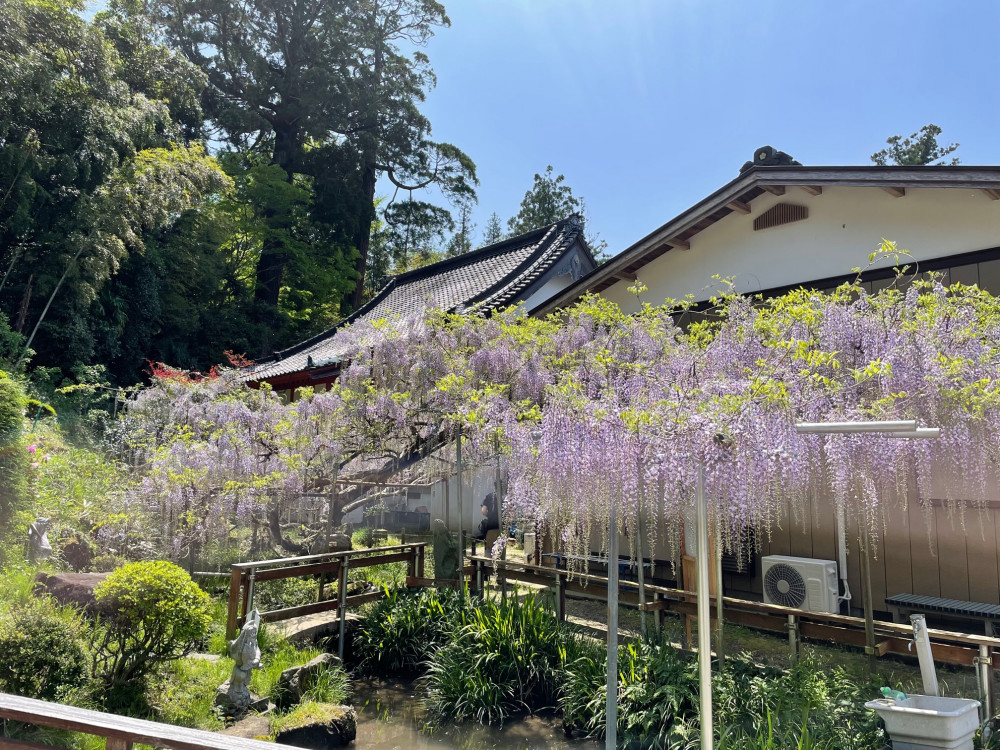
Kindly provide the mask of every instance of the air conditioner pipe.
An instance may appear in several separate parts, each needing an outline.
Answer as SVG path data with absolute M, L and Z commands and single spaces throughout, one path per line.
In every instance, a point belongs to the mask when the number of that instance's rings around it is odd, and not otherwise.
M 912 614 L 910 618 L 914 633 L 914 637 L 923 685 L 924 694 L 931 696 L 940 696 L 939 690 L 931 647 L 924 614 Z
M 838 602 L 848 602 L 848 616 L 850 613 L 850 602 L 852 598 L 848 583 L 847 564 L 847 552 L 844 510 L 842 507 L 838 507 L 836 513 L 836 530 L 838 549 L 838 570 L 843 590 L 843 594 L 838 596 Z

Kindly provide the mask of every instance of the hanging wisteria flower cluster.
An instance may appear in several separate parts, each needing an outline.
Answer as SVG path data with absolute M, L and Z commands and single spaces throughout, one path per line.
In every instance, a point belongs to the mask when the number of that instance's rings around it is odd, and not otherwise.
M 959 509 L 985 504 L 1000 451 L 1000 395 L 995 378 L 1000 362 L 1000 303 L 977 288 L 904 279 L 873 296 L 854 283 L 827 295 L 802 289 L 768 301 L 724 294 L 707 311 L 670 303 L 629 316 L 599 297 L 588 298 L 559 316 L 536 320 L 515 309 L 489 317 L 452 315 L 431 309 L 417 319 L 351 325 L 338 334 L 350 362 L 332 388 L 286 404 L 266 388 L 245 388 L 236 370 L 204 383 L 161 383 L 139 396 L 130 411 L 142 424 L 148 470 L 136 494 L 205 535 L 222 534 L 245 516 L 275 507 L 276 498 L 329 485 L 339 476 L 413 471 L 411 458 L 436 449 L 461 426 L 472 455 L 489 461 L 499 445 L 508 467 L 509 487 L 503 510 L 506 520 L 531 521 L 580 550 L 606 535 L 609 506 L 618 503 L 621 528 L 632 537 L 642 527 L 650 545 L 673 528 L 692 502 L 698 466 L 705 466 L 708 494 L 727 549 L 739 548 L 751 529 L 765 531 L 820 493 L 872 531 L 881 523 L 883 503 L 939 497 Z M 799 436 L 795 422 L 906 419 L 944 428 L 940 441 L 910 441 L 875 435 Z

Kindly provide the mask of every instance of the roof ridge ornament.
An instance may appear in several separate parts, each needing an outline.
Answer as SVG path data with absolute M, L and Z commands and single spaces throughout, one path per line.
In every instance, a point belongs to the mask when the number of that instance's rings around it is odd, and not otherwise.
M 758 166 L 802 166 L 801 162 L 797 161 L 787 153 L 776 149 L 771 146 L 767 145 L 756 149 L 753 160 L 745 162 L 739 170 L 741 174 L 753 167 Z

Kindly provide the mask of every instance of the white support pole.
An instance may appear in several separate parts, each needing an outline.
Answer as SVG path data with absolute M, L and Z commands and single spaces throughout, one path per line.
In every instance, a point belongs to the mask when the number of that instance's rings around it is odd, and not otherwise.
M 617 499 L 611 498 L 609 514 L 608 563 L 608 626 L 607 649 L 606 750 L 617 750 L 617 698 L 618 676 L 618 589 L 619 591 Z
M 709 570 L 707 506 L 704 466 L 699 464 L 698 470 L 696 499 L 697 503 L 697 534 L 698 538 L 697 573 L 698 658 L 699 664 L 701 743 L 700 750 L 713 750 L 713 744 L 710 621 Z

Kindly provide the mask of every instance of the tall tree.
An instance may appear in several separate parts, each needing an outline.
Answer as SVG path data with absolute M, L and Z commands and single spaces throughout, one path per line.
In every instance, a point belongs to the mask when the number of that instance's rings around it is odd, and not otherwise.
M 505 235 L 499 215 L 493 211 L 488 220 L 483 235 L 483 245 L 486 246 L 502 241 Z
M 945 159 L 959 147 L 960 143 L 951 143 L 947 145 L 938 145 L 937 137 L 943 132 L 939 125 L 929 124 L 922 127 L 918 133 L 914 133 L 905 139 L 899 135 L 892 136 L 886 140 L 888 147 L 871 155 L 872 163 L 880 166 L 895 165 L 899 166 L 956 165 L 960 163 L 956 156 L 949 161 Z
M 455 146 L 430 141 L 430 124 L 418 109 L 434 79 L 427 56 L 418 51 L 408 56 L 401 49 L 424 46 L 436 28 L 450 23 L 441 5 L 433 0 L 254 0 L 238 3 L 228 0 L 154 0 L 154 19 L 170 41 L 204 71 L 210 83 L 209 115 L 233 148 L 260 150 L 294 182 L 297 174 L 316 176 L 324 167 L 313 151 L 339 146 L 352 163 L 339 173 L 344 184 L 337 189 L 352 207 L 348 218 L 330 202 L 313 206 L 312 220 L 338 225 L 338 231 L 350 231 L 350 241 L 357 249 L 350 303 L 361 304 L 370 246 L 376 182 L 383 174 L 399 188 L 416 190 L 436 184 L 448 198 L 472 194 L 476 180 L 473 162 Z M 256 280 L 258 300 L 277 310 L 291 256 L 286 248 L 271 240 L 262 248 Z
M 352 47 L 356 53 L 354 64 L 353 106 L 337 132 L 356 143 L 362 166 L 362 192 L 369 212 L 359 224 L 356 245 L 359 252 L 354 306 L 361 306 L 370 245 L 369 224 L 374 219 L 375 191 L 378 178 L 382 174 L 399 190 L 413 191 L 434 185 L 450 200 L 474 199 L 477 180 L 473 161 L 454 145 L 432 141 L 430 123 L 417 107 L 435 81 L 427 56 L 418 51 L 407 57 L 400 48 L 425 46 L 437 27 L 451 25 L 443 6 L 435 0 L 361 0 L 349 16 Z M 432 210 L 426 221 L 434 223 L 436 211 Z
M 553 167 L 548 165 L 544 175 L 535 173 L 533 185 L 524 195 L 517 215 L 508 220 L 508 235 L 518 235 L 556 222 L 575 214 L 587 225 L 585 199 L 575 197 L 570 187 L 566 185 L 564 174 L 554 175 Z M 585 240 L 599 262 L 604 262 L 607 243 L 596 233 L 586 232 Z
M 224 188 L 227 182 L 217 163 L 196 143 L 189 143 L 164 98 L 200 77 L 183 75 L 184 62 L 162 52 L 158 59 L 179 75 L 161 80 L 159 94 L 143 90 L 143 81 L 128 75 L 135 62 L 129 55 L 150 52 L 149 47 L 121 48 L 99 23 L 89 23 L 78 16 L 83 6 L 75 0 L 0 0 L 0 14 L 6 22 L 0 40 L 0 133 L 0 304 L 16 318 L 16 326 L 28 337 L 24 348 L 38 347 L 43 362 L 62 365 L 93 354 L 93 335 L 85 323 L 86 309 L 129 253 L 142 250 L 146 232 L 170 223 L 206 195 Z
M 521 202 L 519 213 L 507 221 L 508 234 L 518 235 L 563 219 L 571 215 L 579 213 L 581 206 L 580 200 L 574 197 L 572 190 L 565 182 L 564 174 L 555 175 L 553 168 L 550 164 L 543 174 L 535 173 L 532 187 L 526 192 Z
M 463 201 L 457 206 L 458 216 L 455 222 L 456 229 L 445 248 L 445 254 L 449 257 L 453 257 L 467 253 L 473 249 L 472 236 L 477 226 L 471 221 L 472 211 L 472 201 Z

